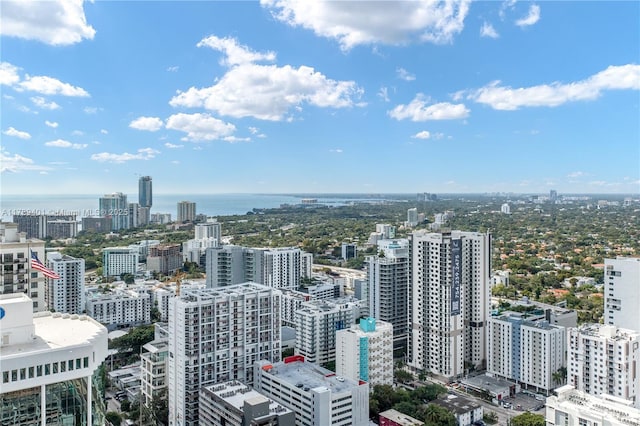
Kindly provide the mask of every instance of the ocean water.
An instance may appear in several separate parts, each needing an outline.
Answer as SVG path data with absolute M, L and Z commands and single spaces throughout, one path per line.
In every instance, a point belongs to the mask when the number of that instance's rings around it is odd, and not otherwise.
M 319 203 L 330 205 L 344 205 L 352 201 L 379 201 L 382 197 L 368 197 L 354 194 L 344 195 L 334 195 L 322 194 L 317 196 L 311 195 L 257 194 L 153 194 L 153 200 L 152 213 L 170 213 L 175 220 L 177 213 L 177 203 L 181 201 L 190 201 L 196 203 L 196 213 L 211 216 L 243 215 L 255 208 L 276 208 L 283 204 L 299 204 L 304 197 L 310 197 L 317 198 Z M 13 214 L 75 214 L 80 218 L 88 216 L 98 216 L 99 201 L 100 195 L 0 195 L 0 216 L 3 221 L 11 221 Z M 138 202 L 137 194 L 128 196 L 128 202 Z

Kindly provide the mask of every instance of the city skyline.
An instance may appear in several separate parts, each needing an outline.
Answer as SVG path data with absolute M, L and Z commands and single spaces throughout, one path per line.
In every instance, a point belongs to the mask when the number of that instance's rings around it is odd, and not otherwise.
M 640 57 L 640 35 L 637 31 L 640 8 L 638 2 L 525 2 L 385 3 L 319 2 L 305 9 L 293 1 L 265 0 L 259 2 L 69 2 L 64 10 L 60 2 L 3 2 L 2 25 L 3 58 L 0 67 L 1 106 L 3 111 L 1 161 L 3 194 L 84 193 L 136 193 L 139 176 L 152 176 L 156 193 L 480 193 L 503 192 L 526 193 L 640 193 Z

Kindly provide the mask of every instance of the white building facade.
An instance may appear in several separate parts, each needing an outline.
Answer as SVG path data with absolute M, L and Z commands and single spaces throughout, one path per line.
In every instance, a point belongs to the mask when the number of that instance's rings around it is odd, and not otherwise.
M 349 377 L 354 380 L 362 380 L 368 382 L 371 387 L 378 385 L 393 385 L 393 325 L 370 317 L 361 319 L 359 324 L 336 332 L 336 373 L 341 376 Z
M 336 375 L 331 371 L 305 361 L 303 356 L 294 356 L 285 358 L 282 362 L 274 363 L 262 360 L 256 363 L 254 385 L 255 389 L 264 395 L 278 402 L 296 413 L 296 426 L 369 426 L 369 387 L 367 383 Z
M 39 260 L 44 263 L 45 259 L 44 241 L 36 239 L 27 239 L 25 233 L 18 232 L 18 226 L 13 223 L 0 223 L 0 279 L 3 283 L 0 287 L 0 294 L 23 293 L 27 294 L 33 302 L 33 313 L 46 310 L 45 296 L 46 286 L 46 278 L 42 273 L 31 267 L 31 252 L 36 253 Z
M 84 283 L 85 275 L 85 260 L 80 258 L 76 258 L 56 252 L 51 252 L 47 254 L 48 268 L 54 271 L 61 278 L 57 279 L 48 279 L 45 298 L 48 309 L 56 312 L 74 314 L 82 314 L 85 310 L 85 287 Z
M 617 328 L 611 325 L 591 324 L 586 324 L 576 328 L 571 328 L 568 332 L 568 384 L 585 393 L 598 396 L 605 394 L 632 401 L 636 408 L 640 408 L 638 393 L 640 385 L 640 332 L 631 330 Z
M 490 234 L 455 231 L 439 233 L 429 233 L 422 231 L 411 234 L 410 238 L 412 285 L 410 311 L 410 319 L 412 334 L 410 340 L 410 366 L 417 370 L 430 372 L 447 379 L 459 377 L 465 373 L 465 362 L 481 369 L 486 364 L 486 324 L 489 314 L 490 250 Z
M 295 353 L 304 356 L 309 362 L 323 365 L 336 360 L 336 331 L 348 328 L 360 317 L 360 302 L 333 303 L 328 301 L 317 301 L 313 300 L 302 304 L 301 308 L 296 311 L 296 344 Z
M 98 391 L 94 374 L 107 356 L 107 330 L 97 322 L 83 315 L 74 315 L 46 312 L 32 313 L 32 300 L 24 294 L 2 294 L 0 298 L 0 369 L 2 374 L 0 389 L 0 424 L 22 426 L 38 424 L 82 424 L 86 425 L 105 424 L 103 398 Z
M 547 321 L 543 320 L 532 322 L 515 313 L 489 318 L 487 322 L 487 373 L 499 378 L 516 381 L 528 387 L 547 392 L 561 384 L 553 379 L 553 374 L 558 372 L 561 368 L 566 367 L 565 357 L 566 347 L 566 331 L 564 327 L 550 325 Z
M 377 243 L 379 255 L 365 257 L 365 264 L 367 273 L 368 305 L 370 316 L 392 324 L 394 333 L 394 349 L 406 351 L 408 344 L 408 325 L 409 283 L 410 279 L 409 272 L 409 241 L 405 238 L 395 240 L 381 240 Z
M 556 395 L 546 398 L 546 405 L 545 421 L 547 426 L 563 426 L 567 425 L 592 426 L 640 426 L 640 410 L 633 407 L 629 401 L 608 395 L 596 396 L 577 390 L 572 385 L 567 385 L 555 390 Z
M 172 299 L 169 317 L 169 425 L 198 425 L 198 395 L 202 387 L 229 380 L 238 380 L 251 386 L 254 364 L 259 358 L 275 361 L 281 358 L 280 311 L 280 294 L 278 290 L 254 283 L 246 283 L 220 288 L 182 291 L 180 296 Z
M 102 249 L 103 255 L 103 276 L 108 277 L 119 277 L 123 274 L 130 274 L 135 275 L 137 271 L 140 256 L 139 252 L 136 248 L 122 247 L 111 247 Z
M 86 311 L 89 316 L 97 321 L 110 327 L 136 326 L 151 323 L 151 300 L 150 289 L 143 287 L 129 289 L 117 289 L 110 293 L 88 292 L 86 295 Z
M 622 328 L 640 331 L 640 257 L 620 257 L 613 259 L 605 259 L 605 310 L 604 312 L 605 324 L 613 325 Z

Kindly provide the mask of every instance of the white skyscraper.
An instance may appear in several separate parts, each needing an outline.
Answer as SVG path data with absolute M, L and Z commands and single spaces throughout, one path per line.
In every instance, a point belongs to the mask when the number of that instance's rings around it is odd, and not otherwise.
M 409 274 L 409 241 L 405 238 L 395 240 L 378 240 L 378 250 L 381 254 L 373 256 L 367 256 L 365 260 L 368 284 L 368 304 L 370 316 L 393 324 L 394 340 L 394 349 L 406 351 L 408 344 L 408 334 Z
M 376 385 L 393 385 L 393 327 L 390 323 L 379 321 L 370 317 L 361 319 L 359 324 L 353 325 L 347 329 L 336 331 L 336 373 L 341 376 L 345 376 L 355 380 L 362 380 L 368 382 L 372 387 Z
M 55 312 L 74 314 L 82 314 L 85 310 L 85 296 L 84 292 L 85 264 L 85 260 L 80 258 L 76 258 L 56 252 L 51 252 L 47 254 L 48 267 L 55 272 L 61 278 L 57 279 L 48 279 L 45 297 L 46 303 L 49 309 Z
M 31 266 L 31 252 L 35 253 L 40 261 L 45 262 L 44 241 L 36 239 L 27 239 L 25 233 L 18 232 L 18 225 L 13 223 L 0 223 L 0 280 L 4 283 L 0 287 L 0 294 L 25 293 L 33 300 L 33 312 L 46 311 L 45 296 L 45 275 Z
M 410 227 L 415 227 L 418 223 L 418 213 L 417 208 L 411 208 L 407 210 L 407 226 Z
M 631 330 L 621 329 L 611 325 L 593 324 L 586 324 L 576 328 L 569 328 L 568 333 L 568 352 L 567 356 L 568 372 L 568 383 L 580 391 L 597 396 L 604 394 L 610 395 L 633 401 L 636 408 L 640 408 L 640 400 L 638 396 L 640 392 L 640 332 Z
M 281 358 L 280 315 L 280 291 L 253 282 L 225 287 L 182 291 L 181 295 L 171 300 L 169 316 L 169 425 L 198 425 L 199 402 L 198 397 L 201 387 L 230 380 L 238 380 L 248 385 L 252 385 L 254 364 L 257 360 L 266 359 L 275 362 Z
M 439 233 L 416 232 L 410 236 L 412 283 L 410 318 L 412 335 L 409 341 L 411 358 L 409 365 L 418 370 L 428 371 L 445 378 L 459 377 L 465 373 L 465 363 L 482 368 L 486 361 L 486 322 L 489 316 L 490 248 L 490 235 L 471 232 L 452 231 Z
M 32 299 L 24 294 L 0 294 L 0 368 L 1 372 L 0 393 L 0 425 L 105 425 L 103 398 L 98 388 L 96 372 L 107 356 L 107 329 L 87 316 L 45 312 L 32 313 Z
M 634 330 L 640 332 L 640 257 L 620 257 L 613 259 L 605 259 L 605 303 L 604 320 L 605 324 L 613 325 L 617 327 Z

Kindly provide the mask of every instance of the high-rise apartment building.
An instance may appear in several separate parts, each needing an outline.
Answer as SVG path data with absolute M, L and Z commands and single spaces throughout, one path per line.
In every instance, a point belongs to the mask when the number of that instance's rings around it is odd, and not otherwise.
M 303 356 L 310 362 L 323 365 L 336 360 L 336 331 L 350 327 L 360 316 L 360 301 L 355 301 L 342 303 L 319 300 L 312 300 L 301 304 L 301 308 L 295 312 L 296 324 L 296 344 L 295 353 Z
M 138 202 L 141 207 L 147 208 L 151 208 L 153 204 L 152 189 L 152 178 L 149 176 L 141 176 L 139 179 L 138 198 Z
M 640 257 L 624 257 L 620 256 L 615 259 L 605 259 L 605 269 L 604 273 L 605 289 L 604 323 L 622 328 L 640 331 Z
M 187 222 L 194 222 L 196 217 L 196 203 L 188 201 L 182 201 L 177 203 L 177 221 L 182 223 Z
M 25 293 L 33 300 L 33 312 L 46 311 L 45 296 L 45 276 L 39 271 L 31 267 L 31 261 L 32 253 L 35 253 L 40 261 L 45 262 L 44 241 L 36 239 L 28 239 L 25 233 L 18 232 L 18 225 L 13 223 L 0 223 L 0 294 Z
M 378 250 L 380 254 L 366 257 L 365 262 L 368 284 L 368 301 L 369 315 L 377 319 L 393 324 L 394 340 L 394 349 L 406 352 L 408 344 L 408 326 L 409 282 L 409 241 L 405 238 L 395 240 L 378 240 Z
M 276 288 L 296 289 L 300 287 L 302 277 L 311 277 L 312 255 L 297 248 L 277 248 L 265 249 L 251 248 L 229 245 L 218 247 L 206 248 L 206 257 L 207 287 L 215 288 L 250 281 Z
M 457 231 L 433 233 L 421 231 L 410 235 L 411 279 L 410 329 L 411 329 L 409 365 L 418 370 L 427 371 L 447 379 L 462 376 L 465 372 L 465 363 L 482 369 L 486 362 L 486 323 L 489 316 L 490 248 L 490 234 Z
M 0 294 L 0 352 L 0 425 L 105 425 L 105 410 L 101 393 L 98 386 L 98 369 L 107 356 L 107 329 L 87 316 L 45 312 L 33 314 L 31 299 L 24 294 Z
M 411 208 L 407 210 L 407 226 L 409 227 L 413 227 L 417 226 L 418 222 L 418 213 L 417 208 Z
M 99 205 L 100 215 L 104 217 L 111 217 L 112 231 L 117 231 L 129 228 L 129 208 L 126 195 L 120 192 L 116 192 L 118 193 L 106 194 L 99 199 Z
M 547 392 L 563 383 L 554 379 L 554 373 L 558 373 L 562 367 L 566 367 L 565 355 L 566 349 L 566 331 L 564 327 L 551 325 L 545 320 L 533 321 L 525 320 L 521 314 L 510 313 L 488 318 L 487 323 L 487 372 L 493 376 L 519 382 L 529 388 Z
M 371 387 L 378 385 L 393 385 L 393 327 L 390 323 L 379 321 L 370 317 L 361 319 L 359 324 L 336 332 L 336 373 L 341 376 L 345 376 L 357 381 L 362 380 L 368 382 Z
M 47 254 L 48 268 L 54 271 L 61 278 L 55 279 L 48 279 L 46 285 L 45 301 L 49 310 L 56 312 L 72 314 L 82 314 L 85 310 L 85 287 L 84 283 L 85 273 L 85 260 L 81 258 L 76 258 L 56 252 L 51 252 Z
M 215 239 L 219 244 L 221 243 L 222 233 L 221 223 L 220 223 L 215 219 L 210 219 L 206 222 L 197 224 L 194 227 L 194 238 L 198 240 Z
M 285 358 L 282 362 L 274 363 L 262 360 L 256 364 L 254 386 L 257 391 L 290 409 L 296 413 L 296 426 L 369 426 L 369 385 L 363 381 L 356 381 L 342 376 L 338 376 L 333 372 L 306 361 L 303 356 L 294 356 Z
M 569 328 L 568 333 L 568 339 L 567 370 L 568 384 L 585 393 L 598 396 L 602 394 L 610 395 L 632 401 L 636 408 L 640 408 L 640 345 L 640 332 L 632 330 L 617 328 L 615 326 L 598 324 L 585 324 L 577 328 Z
M 136 274 L 140 256 L 139 251 L 135 248 L 125 247 L 110 247 L 102 249 L 103 255 L 103 276 L 108 277 L 119 277 L 123 274 Z
M 199 425 L 199 392 L 202 387 L 230 380 L 237 380 L 251 386 L 253 379 L 254 362 L 265 359 L 275 362 L 281 358 L 280 315 L 280 294 L 278 290 L 254 283 L 246 283 L 221 288 L 181 291 L 181 295 L 173 299 L 170 305 L 169 322 L 169 425 Z
M 76 220 L 76 215 L 44 214 L 30 214 L 26 211 L 25 214 L 19 214 L 13 215 L 13 222 L 18 224 L 18 232 L 25 232 L 27 238 L 37 238 L 42 239 L 49 237 L 54 239 L 71 238 L 77 236 L 78 230 L 78 223 Z

